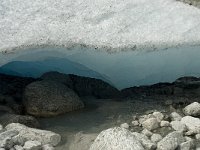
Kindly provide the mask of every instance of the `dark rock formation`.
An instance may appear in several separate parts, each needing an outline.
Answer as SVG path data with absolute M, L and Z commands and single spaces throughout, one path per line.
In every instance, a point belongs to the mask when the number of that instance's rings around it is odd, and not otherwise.
M 124 97 L 132 97 L 140 95 L 145 96 L 156 96 L 154 95 L 169 96 L 181 97 L 192 98 L 196 98 L 200 96 L 200 78 L 194 77 L 180 77 L 182 78 L 178 78 L 175 82 L 171 83 L 160 83 L 148 86 L 133 87 L 125 89 L 124 89 L 121 91 Z
M 120 97 L 120 91 L 115 88 L 109 84 L 99 79 L 91 78 L 87 77 L 83 77 L 71 74 L 67 75 L 57 72 L 49 72 L 42 75 L 41 79 L 58 81 L 66 85 L 70 88 L 74 90 L 80 97 L 85 96 L 93 96 L 97 98 L 116 98 Z
M 23 100 L 25 108 L 27 113 L 35 116 L 44 117 L 54 116 L 82 108 L 85 107 L 83 103 L 76 94 L 76 93 L 63 84 L 59 82 L 47 80 L 42 80 L 44 81 L 37 81 L 30 84 L 26 87 L 24 94 L 24 100 Z

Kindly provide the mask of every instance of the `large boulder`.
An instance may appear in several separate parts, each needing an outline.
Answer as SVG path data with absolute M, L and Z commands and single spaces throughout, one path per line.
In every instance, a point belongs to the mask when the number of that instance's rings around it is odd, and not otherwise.
M 24 100 L 23 100 L 27 113 L 36 116 L 45 117 L 54 116 L 68 112 L 80 109 L 84 107 L 83 103 L 79 98 L 76 93 L 63 84 L 59 82 L 47 80 L 42 80 L 44 81 L 37 81 L 30 84 L 26 87 L 24 94 Z
M 29 127 L 38 128 L 40 126 L 39 123 L 36 118 L 35 118 L 31 116 L 26 115 L 22 116 L 24 115 L 9 114 L 5 114 L 1 116 L 0 119 L 0 123 L 4 126 L 5 126 L 11 123 L 18 123 L 23 124 Z
M 91 144 L 90 150 L 144 150 L 144 148 L 142 145 L 132 133 L 126 129 L 118 127 L 114 127 L 116 128 L 111 128 L 103 131 L 99 134 L 92 145 Z
M 20 138 L 22 138 L 26 140 L 27 141 L 38 141 L 42 143 L 40 144 L 50 144 L 54 146 L 55 146 L 61 141 L 61 137 L 60 135 L 50 131 L 36 129 L 34 128 L 30 128 L 24 125 L 17 123 L 12 123 L 8 125 L 5 128 L 9 131 L 13 131 L 13 130 L 17 132 L 18 132 Z

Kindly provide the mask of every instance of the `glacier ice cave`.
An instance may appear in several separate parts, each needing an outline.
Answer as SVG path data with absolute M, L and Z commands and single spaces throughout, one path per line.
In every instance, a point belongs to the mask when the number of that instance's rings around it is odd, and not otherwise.
M 153 150 L 200 149 L 200 12 L 200 0 L 25 0 L 0 0 L 0 150 L 8 150 L 55 150 Z

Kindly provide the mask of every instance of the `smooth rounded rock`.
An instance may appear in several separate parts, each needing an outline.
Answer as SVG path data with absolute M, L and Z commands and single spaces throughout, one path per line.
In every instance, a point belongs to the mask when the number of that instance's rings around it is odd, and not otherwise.
M 76 110 L 83 108 L 84 106 L 83 102 L 80 100 L 76 93 L 63 84 L 59 82 L 52 81 L 48 81 L 44 80 L 46 81 L 40 81 L 34 82 L 28 85 L 25 90 L 24 95 L 24 100 L 23 100 L 27 113 L 28 113 L 35 116 L 44 117 L 56 116 L 57 115 Z

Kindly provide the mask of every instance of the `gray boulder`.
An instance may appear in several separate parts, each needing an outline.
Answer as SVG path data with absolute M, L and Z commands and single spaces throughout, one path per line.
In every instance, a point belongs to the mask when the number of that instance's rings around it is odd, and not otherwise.
M 91 144 L 90 150 L 144 150 L 144 148 L 142 145 L 132 133 L 126 129 L 118 127 L 114 127 L 116 128 L 111 128 L 103 131 L 99 134 L 92 145 Z
M 160 142 L 158 142 L 157 146 L 157 150 L 175 150 L 179 145 L 185 141 L 185 140 L 182 133 L 177 131 L 175 131 L 168 134 L 168 135 L 163 138 Z
M 61 137 L 60 135 L 50 131 L 36 129 L 27 127 L 27 126 L 17 123 L 12 123 L 10 124 L 5 127 L 8 131 L 10 130 L 14 130 L 19 132 L 19 137 L 20 137 L 27 140 L 32 141 L 30 140 L 34 141 L 35 140 L 40 142 L 44 145 L 45 144 L 50 144 L 54 146 L 55 146 L 61 141 Z
M 199 116 L 200 114 L 200 103 L 196 102 L 193 103 L 187 106 L 183 109 L 183 111 L 185 115 L 194 116 Z
M 199 134 L 200 132 L 200 119 L 198 118 L 193 117 L 189 116 L 186 116 L 182 118 L 181 121 L 182 124 L 185 124 L 189 131 L 193 133 L 191 134 Z
M 150 118 L 148 119 L 142 123 L 142 126 L 147 129 L 151 131 L 152 130 L 157 129 L 159 127 L 159 123 L 157 119 L 155 118 Z
M 58 82 L 52 81 L 47 80 L 49 81 L 43 80 L 45 81 L 40 81 L 34 82 L 28 85 L 25 90 L 24 95 L 24 100 L 23 100 L 27 113 L 28 113 L 35 116 L 45 117 L 54 116 L 68 112 L 80 109 L 84 107 L 83 103 L 79 98 L 76 93 L 63 84 Z

